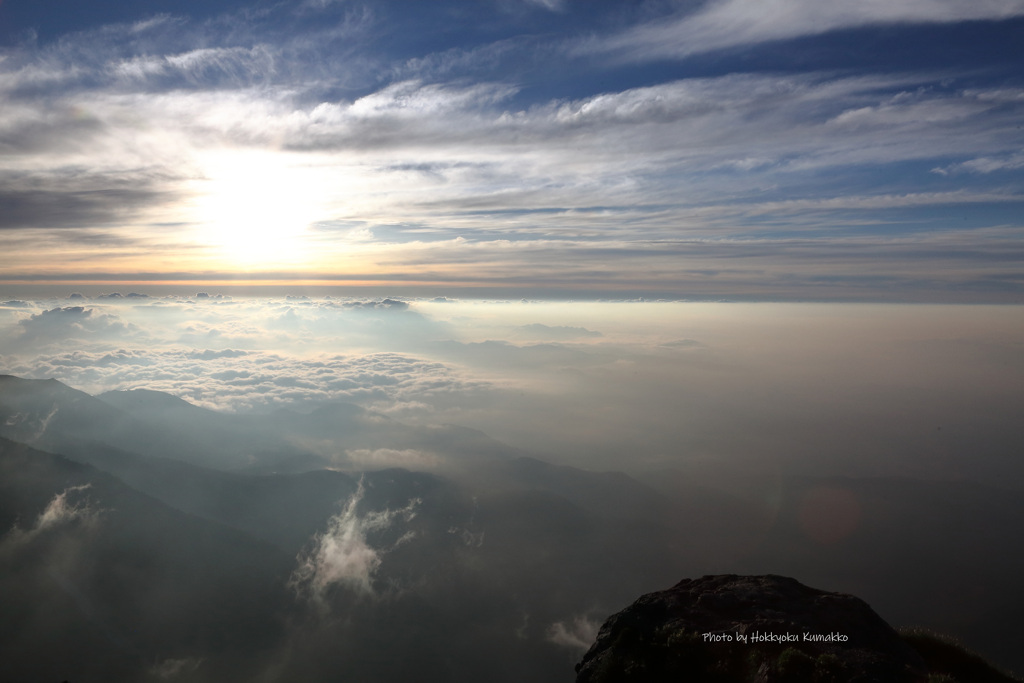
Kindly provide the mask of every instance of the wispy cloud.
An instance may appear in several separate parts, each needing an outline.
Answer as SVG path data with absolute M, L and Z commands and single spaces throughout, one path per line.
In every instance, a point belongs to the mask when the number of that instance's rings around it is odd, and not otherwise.
M 24 529 L 16 527 L 3 534 L 1 548 L 7 549 L 18 548 L 47 532 L 73 524 L 78 524 L 84 529 L 94 529 L 99 522 L 103 512 L 92 505 L 84 493 L 91 488 L 90 483 L 67 488 L 53 497 L 42 512 L 41 511 L 30 528 Z
M 1024 168 L 1024 151 L 1011 154 L 992 157 L 981 157 L 943 167 L 935 167 L 932 171 L 943 176 L 958 173 L 971 173 L 986 174 Z
M 33 530 L 41 531 L 70 521 L 83 520 L 87 522 L 94 521 L 99 513 L 86 502 L 76 503 L 69 502 L 69 495 L 90 489 L 89 484 L 69 488 L 54 496 L 43 512 L 39 516 Z
M 373 579 L 389 548 L 374 548 L 368 538 L 375 532 L 386 529 L 398 521 L 409 521 L 415 516 L 420 500 L 414 499 L 405 507 L 397 510 L 363 511 L 359 509 L 365 494 L 362 480 L 358 489 L 347 502 L 342 512 L 328 520 L 327 530 L 313 538 L 314 549 L 299 558 L 299 565 L 289 580 L 294 589 L 324 607 L 328 605 L 329 591 L 336 585 L 366 596 L 375 596 Z M 403 535 L 393 546 L 407 541 L 409 536 Z
M 547 639 L 554 644 L 580 651 L 585 651 L 593 645 L 602 624 L 586 615 L 578 615 L 569 620 L 555 622 L 548 628 Z
M 280 34 L 248 17 L 234 33 L 222 18 L 204 23 L 169 17 L 81 32 L 44 47 L 10 49 L 0 67 L 0 92 L 10 104 L 0 114 L 0 144 L 10 160 L 0 178 L 0 272 L 9 279 L 183 279 L 236 277 L 307 278 L 357 285 L 373 282 L 456 286 L 588 288 L 601 281 L 616 289 L 661 294 L 692 284 L 667 275 L 672 266 L 658 261 L 664 244 L 764 238 L 764 230 L 797 229 L 829 249 L 869 225 L 886 225 L 885 238 L 915 232 L 948 204 L 978 204 L 988 214 L 958 228 L 1008 226 L 999 206 L 1020 196 L 1015 181 L 981 187 L 979 177 L 1000 178 L 1019 171 L 1021 96 L 1013 83 L 986 84 L 965 68 L 864 75 L 855 70 L 756 72 L 657 80 L 643 86 L 620 79 L 568 96 L 503 76 L 497 65 L 539 38 L 523 35 L 444 48 L 388 63 L 364 49 L 377 20 L 339 6 L 316 10 L 342 13 L 328 43 L 334 59 L 319 59 L 314 34 Z M 661 55 L 887 22 L 946 22 L 1018 16 L 1019 1 L 863 3 L 728 0 L 632 29 L 594 44 L 624 54 Z M 760 267 L 727 290 L 754 289 Z M 712 268 L 723 274 L 748 261 L 727 258 Z M 356 85 L 350 73 L 366 62 L 368 76 Z
M 871 25 L 905 23 L 945 23 L 978 20 L 1003 20 L 1024 15 L 1024 3 L 1019 0 L 903 0 L 899 2 L 872 0 L 850 3 L 843 0 L 710 0 L 699 9 L 630 28 L 609 38 L 597 39 L 584 45 L 580 51 L 608 52 L 623 60 L 636 61 L 683 57 L 698 53 Z

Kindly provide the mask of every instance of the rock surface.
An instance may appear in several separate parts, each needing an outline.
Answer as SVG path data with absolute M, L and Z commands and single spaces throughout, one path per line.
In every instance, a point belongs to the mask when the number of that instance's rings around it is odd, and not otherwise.
M 682 581 L 668 590 L 644 595 L 629 607 L 606 620 L 595 642 L 577 666 L 577 683 L 681 682 L 722 683 L 828 682 L 832 683 L 875 682 L 928 682 L 928 668 L 919 654 L 862 600 L 850 595 L 815 590 L 787 577 L 770 575 L 760 576 L 717 575 Z

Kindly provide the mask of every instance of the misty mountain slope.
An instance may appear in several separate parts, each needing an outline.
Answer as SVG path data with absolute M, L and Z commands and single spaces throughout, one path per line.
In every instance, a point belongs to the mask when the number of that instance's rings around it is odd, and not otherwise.
M 180 424 L 199 423 L 210 429 L 231 429 L 231 422 L 240 420 L 239 416 L 223 415 L 224 419 L 216 420 L 210 418 L 216 414 L 194 405 L 181 398 L 165 392 L 146 389 L 134 389 L 132 390 L 116 390 L 104 392 L 94 397 L 118 409 L 140 418 L 154 418 L 164 422 L 174 421 Z
M 70 456 L 115 474 L 120 479 L 22 446 L 10 446 L 37 454 L 37 466 L 50 473 L 32 502 L 21 501 L 21 525 L 35 519 L 66 487 L 83 479 L 53 474 L 77 468 L 97 481 L 121 481 L 195 517 L 158 504 L 97 505 L 120 509 L 137 507 L 133 536 L 118 532 L 109 552 L 89 555 L 95 576 L 130 567 L 129 589 L 142 594 L 143 586 L 166 586 L 171 576 L 196 577 L 184 583 L 181 605 L 201 612 L 192 597 L 243 568 L 229 561 L 218 567 L 180 568 L 184 559 L 163 559 L 149 545 L 170 539 L 166 552 L 184 551 L 189 558 L 213 557 L 209 547 L 165 533 L 166 515 L 228 533 L 228 528 L 265 540 L 286 552 L 253 559 L 249 570 L 278 577 L 270 589 L 237 582 L 220 599 L 236 596 L 258 614 L 245 621 L 266 625 L 266 680 L 324 680 L 344 671 L 348 680 L 567 681 L 597 619 L 636 595 L 728 559 L 712 541 L 721 530 L 752 527 L 755 523 L 734 499 L 704 492 L 693 497 L 685 487 L 664 493 L 620 473 L 595 473 L 520 456 L 482 433 L 455 427 L 417 428 L 343 404 L 330 404 L 306 414 L 283 411 L 258 418 L 281 435 L 302 433 L 322 454 L 337 448 L 348 471 L 316 470 L 296 473 L 223 471 L 160 456 L 129 452 L 70 422 L 66 433 L 48 423 L 36 442 L 63 442 Z M 220 415 L 160 393 L 120 394 L 113 401 L 125 401 L 132 414 L 105 404 L 94 413 L 155 434 L 187 429 L 189 415 L 220 428 Z M 197 654 L 177 625 L 187 622 L 185 613 L 174 618 L 165 632 L 154 623 L 150 640 L 179 643 L 180 661 L 206 655 L 208 662 L 195 672 L 212 671 L 236 652 L 248 651 L 222 639 L 210 638 L 205 655 Z M 32 418 L 15 410 L 17 386 L 8 390 L 9 428 L 34 437 L 31 427 L 55 404 L 37 400 Z M 373 454 L 454 456 L 432 461 L 430 472 L 384 466 Z M 365 472 L 354 469 L 353 444 L 365 445 Z M 59 386 L 53 387 L 59 411 L 74 414 Z M 10 490 L 35 490 L 29 481 L 11 479 Z M 123 609 L 103 618 L 120 630 Z M 28 579 L 20 572 L 5 574 L 15 584 Z M 28 602 L 20 607 L 27 619 L 37 614 Z M 209 619 L 230 619 L 226 610 L 215 610 Z M 76 403 L 89 406 L 89 397 L 75 395 Z
M 161 482 L 158 465 L 196 477 L 214 503 L 220 497 L 247 501 L 244 506 L 225 505 L 222 517 L 237 524 L 247 516 L 237 511 L 271 501 L 273 487 L 292 481 L 301 493 L 290 500 L 311 499 L 310 491 L 325 479 L 340 483 L 343 490 L 324 497 L 317 518 L 310 516 L 300 559 L 284 558 L 285 574 L 309 559 L 318 570 L 298 582 L 298 593 L 286 595 L 290 625 L 268 651 L 280 659 L 273 664 L 283 668 L 282 681 L 340 669 L 361 673 L 363 680 L 398 680 L 430 667 L 438 681 L 515 680 L 560 681 L 570 673 L 574 652 L 551 641 L 553 625 L 598 613 L 660 579 L 662 574 L 688 570 L 664 552 L 671 532 L 662 525 L 615 518 L 613 510 L 597 515 L 548 490 L 470 488 L 437 475 L 394 469 L 365 473 L 359 482 L 337 472 L 312 472 L 299 475 L 254 476 L 220 472 L 123 453 L 107 454 L 109 459 L 119 456 Z M 20 478 L 5 478 L 9 490 L 22 492 L 10 498 L 24 521 L 44 509 L 56 489 L 48 476 L 41 490 Z M 358 573 L 320 582 L 337 562 L 373 557 L 364 574 L 371 593 L 359 587 Z M 33 467 L 47 471 L 51 460 L 65 468 L 104 478 L 92 468 L 7 442 L 37 459 Z M 140 581 L 161 585 L 175 564 L 155 559 L 136 571 Z M 131 517 L 154 540 L 167 538 L 160 523 L 139 512 Z M 98 570 L 118 567 L 118 556 L 101 555 L 91 564 Z M 259 591 L 252 591 L 250 609 L 268 607 Z M 404 655 L 398 659 L 378 656 L 383 644 Z M 84 475 L 60 478 L 61 485 L 76 485 Z M 162 481 L 173 490 L 182 480 L 169 476 Z M 487 674 L 498 663 L 510 676 Z M 286 505 L 275 509 L 279 515 L 292 516 Z M 20 572 L 4 573 L 10 580 L 20 580 Z M 216 652 L 221 641 L 212 640 L 209 647 Z M 173 542 L 177 549 L 189 548 L 187 543 Z M 172 628 L 166 638 L 180 637 Z
M 973 482 L 924 481 L 892 478 L 860 479 L 834 476 L 830 478 L 794 478 L 785 482 L 775 524 L 764 537 L 759 548 L 741 564 L 741 571 L 785 573 L 837 590 L 854 592 L 869 600 L 890 622 L 903 626 L 923 626 L 955 635 L 995 663 L 1024 672 L 1024 662 L 1019 645 L 1022 634 L 1019 617 L 1024 608 L 1024 591 L 1019 578 L 1024 575 L 1024 553 L 1018 540 L 1024 537 L 1024 495 Z
M 103 436 L 116 446 L 118 437 L 126 432 L 134 432 L 140 440 L 159 440 L 162 435 L 138 423 L 127 414 L 85 393 L 71 388 L 55 380 L 28 380 L 0 374 L 0 425 L 4 436 L 27 443 L 32 443 L 70 436 L 81 439 L 99 440 Z
M 377 468 L 401 464 L 402 452 L 407 452 L 408 466 L 422 466 L 415 456 L 436 456 L 433 461 L 459 463 L 464 461 L 522 456 L 523 452 L 499 442 L 479 431 L 454 425 L 413 426 L 353 404 L 334 402 L 322 404 L 306 414 L 282 408 L 262 415 L 237 415 L 217 412 L 195 406 L 180 398 L 162 392 L 140 390 L 104 392 L 97 398 L 155 426 L 178 433 L 191 431 L 232 451 L 259 453 L 247 466 L 250 471 L 300 471 L 329 465 L 354 469 Z M 388 459 L 387 450 L 399 451 Z
M 291 443 L 272 421 L 210 410 L 194 405 L 183 399 L 164 392 L 142 389 L 103 392 L 94 398 L 124 412 L 144 424 L 172 436 L 169 441 L 159 444 L 129 442 L 130 450 L 151 456 L 175 458 L 208 467 L 223 469 L 273 468 L 275 464 L 284 463 L 291 469 L 317 469 L 325 464 L 322 459 Z
M 473 486 L 500 491 L 545 491 L 558 495 L 612 524 L 634 524 L 641 537 L 649 527 L 665 528 L 667 537 L 662 541 L 679 562 L 708 567 L 724 567 L 726 563 L 749 552 L 758 536 L 767 526 L 762 509 L 751 502 L 723 492 L 693 484 L 683 476 L 655 478 L 641 481 L 622 472 L 593 472 L 568 466 L 551 464 L 535 458 L 525 457 L 480 464 L 452 472 L 452 476 Z
M 545 491 L 557 494 L 594 514 L 612 517 L 643 519 L 655 519 L 661 516 L 662 496 L 651 488 L 620 472 L 592 472 L 568 466 L 552 464 L 534 457 L 517 457 L 508 459 L 470 463 L 465 468 L 454 471 L 452 475 L 472 486 L 501 491 Z
M 318 585 L 315 574 L 306 586 L 314 607 L 307 621 L 299 624 L 281 680 L 317 680 L 342 669 L 351 680 L 494 681 L 558 681 L 570 678 L 576 650 L 552 640 L 556 627 L 603 612 L 632 592 L 657 582 L 650 578 L 652 566 L 669 573 L 679 568 L 665 552 L 666 530 L 619 524 L 597 516 L 552 493 L 540 491 L 492 492 L 478 491 L 470 498 L 465 491 L 433 476 L 394 470 L 366 476 L 358 506 L 334 520 L 308 558 L 322 561 L 326 547 L 336 548 L 359 532 L 379 561 L 366 589 L 356 589 L 351 579 Z M 383 507 L 371 497 L 388 495 L 391 501 Z M 404 492 L 419 488 L 403 509 Z
M 140 456 L 94 442 L 74 442 L 67 453 L 69 457 L 109 472 L 136 489 L 180 510 L 234 527 L 253 537 L 272 543 L 293 556 L 324 523 L 356 490 L 358 477 L 330 470 L 317 470 L 295 474 L 275 474 L 261 475 L 215 470 L 168 458 Z
M 318 533 L 299 560 L 308 571 L 298 583 L 310 609 L 305 620 L 296 623 L 280 680 L 317 680 L 343 669 L 351 680 L 496 681 L 560 681 L 570 676 L 576 649 L 553 637 L 560 627 L 571 629 L 675 572 L 689 569 L 667 550 L 673 531 L 657 521 L 616 518 L 613 509 L 597 514 L 552 491 L 498 486 L 472 486 L 433 474 L 394 469 L 364 473 L 357 493 Z M 332 560 L 347 557 L 358 571 L 327 581 Z M 384 651 L 402 654 L 397 657 L 381 656 Z M 371 558 L 371 565 L 355 560 Z
M 442 457 L 440 473 L 463 483 L 469 491 L 548 491 L 605 518 L 657 521 L 664 516 L 666 498 L 621 473 L 594 473 L 528 458 L 479 432 L 457 427 L 411 427 L 346 404 L 326 405 L 306 415 L 282 410 L 267 416 L 244 418 L 201 409 L 165 393 L 137 390 L 102 394 L 103 402 L 122 408 L 153 432 L 210 435 L 217 444 L 237 432 L 246 432 L 245 440 L 267 429 L 280 435 L 303 434 L 302 440 L 343 451 L 345 443 L 368 447 L 364 450 L 435 453 Z M 294 552 L 355 489 L 354 479 L 332 472 L 254 477 L 218 472 L 157 455 L 148 444 L 148 457 L 141 457 L 109 445 L 109 441 L 119 441 L 116 426 L 108 434 L 98 427 L 104 418 L 123 423 L 124 414 L 105 411 L 80 392 L 75 392 L 75 402 L 94 409 L 94 418 L 86 430 L 80 424 L 49 426 L 34 443 L 105 469 L 139 489 L 185 511 L 226 523 Z M 51 382 L 50 397 L 41 403 L 56 406 L 59 415 L 75 413 L 61 403 L 69 399 L 61 384 Z M 17 399 L 19 388 L 30 395 L 40 387 L 37 381 L 11 381 L 7 395 Z M 35 408 L 36 420 L 45 407 L 23 399 L 10 401 L 24 408 Z M 703 523 L 689 527 L 712 534 L 716 526 Z M 97 433 L 109 440 L 105 443 L 86 438 Z M 311 463 L 301 455 L 299 469 L 307 469 Z M 20 412 L 22 428 L 32 422 Z M 687 548 L 704 547 L 691 538 Z M 10 430 L 23 437 L 29 430 Z M 681 517 L 680 530 L 689 521 Z M 372 457 L 362 464 L 375 465 Z
M 230 416 L 219 416 L 217 421 L 206 419 L 208 411 L 196 408 L 185 421 L 163 423 L 137 417 L 106 402 L 53 380 L 28 380 L 10 376 L 0 376 L 0 426 L 3 436 L 59 452 L 69 452 L 77 441 L 99 442 L 124 450 L 151 456 L 166 457 L 220 469 L 236 469 L 248 466 L 260 458 L 300 457 L 304 453 L 267 433 L 254 435 L 232 421 Z M 176 406 L 170 413 L 180 417 L 180 408 Z
M 237 667 L 281 639 L 284 615 L 290 601 L 284 586 L 293 560 L 270 546 L 221 525 L 180 512 L 134 490 L 113 477 L 94 468 L 3 439 L 0 443 L 0 519 L 9 529 L 0 540 L 4 616 L 0 680 L 142 680 L 163 663 L 182 660 L 181 666 L 211 672 Z M 81 641 L 83 631 L 92 635 Z
M 306 414 L 288 410 L 278 410 L 264 416 L 254 416 L 247 418 L 286 436 L 291 442 L 320 455 L 331 465 L 351 469 L 378 469 L 390 466 L 403 466 L 415 469 L 449 466 L 460 467 L 466 464 L 493 461 L 525 455 L 524 451 L 509 446 L 480 431 L 456 425 L 410 425 L 352 404 L 331 402 L 320 406 Z
M 309 471 L 331 466 L 349 469 L 375 469 L 398 465 L 417 467 L 523 455 L 522 451 L 503 444 L 478 431 L 453 425 L 414 427 L 350 404 L 330 403 L 305 414 L 283 409 L 264 415 L 234 415 L 201 408 L 168 394 L 148 390 L 112 391 L 95 398 L 53 380 L 30 380 L 0 375 L 0 435 L 50 450 L 70 454 L 83 442 L 96 442 L 150 457 L 165 457 L 215 469 L 261 473 Z
M 233 527 L 251 536 L 274 544 L 290 556 L 297 554 L 355 494 L 362 479 L 368 483 L 366 494 L 361 496 L 361 508 L 365 510 L 404 506 L 423 489 L 425 481 L 435 483 L 440 480 L 429 475 L 399 470 L 388 470 L 365 473 L 346 473 L 323 469 L 291 474 L 253 474 L 215 470 L 168 458 L 143 456 L 117 449 L 101 443 L 76 441 L 70 444 L 72 460 L 90 465 L 113 475 L 133 488 L 183 512 Z
M 413 451 L 438 456 L 438 460 L 403 463 L 413 467 L 436 466 L 460 480 L 490 489 L 550 490 L 593 512 L 620 517 L 652 518 L 663 514 L 660 494 L 622 473 L 594 472 L 550 464 L 496 441 L 480 431 L 452 425 L 414 427 L 350 404 L 328 403 L 306 414 L 283 409 L 259 416 L 230 415 L 202 409 L 174 396 L 151 390 L 111 391 L 94 398 L 122 412 L 104 412 L 86 394 L 72 390 L 63 391 L 59 382 L 45 381 L 50 388 L 45 401 L 26 401 L 21 395 L 39 393 L 39 381 L 7 377 L 8 389 L 0 382 L 0 399 L 11 397 L 10 403 L 27 411 L 8 420 L 25 426 L 20 431 L 11 429 L 11 437 L 30 443 L 32 432 L 27 426 L 44 421 L 43 411 L 57 409 L 60 420 L 51 419 L 39 440 L 54 432 L 151 456 L 194 462 L 196 458 L 182 456 L 174 444 L 179 438 L 208 440 L 219 448 L 226 442 L 231 445 L 221 450 L 238 453 L 274 442 L 303 443 L 326 453 L 327 461 L 351 470 L 376 469 L 397 464 L 386 459 L 374 460 L 373 451 Z M 326 464 L 300 448 L 298 453 L 280 455 L 300 462 L 277 462 L 261 465 L 261 470 L 279 464 L 284 470 L 319 468 Z M 63 405 L 72 391 L 76 405 L 84 405 L 92 410 L 91 419 L 68 423 L 62 413 L 71 411 Z M 67 440 L 53 444 L 60 452 L 79 451 L 96 458 L 100 448 L 94 443 L 71 443 Z M 146 436 L 174 434 L 160 443 L 143 443 L 126 439 L 119 432 L 148 429 Z M 343 455 L 346 450 L 372 451 L 353 462 Z M 216 462 L 198 464 L 216 468 Z M 105 420 L 111 422 L 109 429 L 102 426 Z M 116 445 L 127 441 L 131 448 Z
M 361 473 L 342 473 L 325 470 L 283 475 L 249 475 L 205 470 L 169 460 L 128 458 L 134 469 L 126 480 L 176 507 L 234 526 L 255 537 L 265 539 L 294 555 L 327 528 L 330 517 L 338 515 L 359 488 L 357 512 L 364 516 L 402 509 L 415 502 L 416 519 L 392 529 L 393 538 L 380 531 L 371 536 L 375 545 L 387 547 L 407 532 L 418 537 L 387 555 L 381 574 L 391 580 L 420 583 L 434 561 L 442 572 L 465 560 L 493 583 L 503 576 L 511 591 L 538 591 L 535 577 L 562 572 L 576 572 L 574 595 L 581 596 L 591 587 L 595 599 L 608 590 L 606 584 L 638 585 L 650 567 L 677 566 L 685 551 L 670 557 L 665 550 L 680 542 L 680 530 L 667 527 L 657 515 L 662 500 L 647 491 L 622 475 L 608 477 L 571 468 L 552 468 L 543 463 L 530 463 L 531 477 L 521 482 L 500 476 L 515 468 L 499 467 L 470 485 L 456 477 L 395 468 Z M 607 560 L 618 553 L 632 558 L 620 566 Z M 597 575 L 614 570 L 624 577 L 606 581 Z

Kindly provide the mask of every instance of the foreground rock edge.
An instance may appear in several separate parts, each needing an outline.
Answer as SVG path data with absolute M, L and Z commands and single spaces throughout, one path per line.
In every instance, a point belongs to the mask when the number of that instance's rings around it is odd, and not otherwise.
M 921 630 L 900 634 L 856 596 L 813 589 L 792 578 L 775 575 L 744 576 L 731 574 L 685 579 L 669 589 L 643 595 L 630 606 L 606 619 L 595 641 L 576 667 L 577 683 L 646 683 L 693 680 L 708 683 L 773 683 L 777 682 L 838 683 L 869 681 L 901 683 L 1010 683 L 1016 680 L 949 640 Z

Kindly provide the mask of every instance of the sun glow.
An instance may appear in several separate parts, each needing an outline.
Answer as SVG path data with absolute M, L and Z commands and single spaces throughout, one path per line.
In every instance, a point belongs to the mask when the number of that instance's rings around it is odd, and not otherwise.
M 222 262 L 245 267 L 297 266 L 306 263 L 312 257 L 312 248 L 308 241 L 308 225 L 324 216 L 327 189 L 323 174 L 316 166 L 294 163 L 283 153 L 223 151 L 207 155 L 202 159 L 203 176 L 198 185 L 197 213 L 203 231 L 202 240 L 217 249 Z

